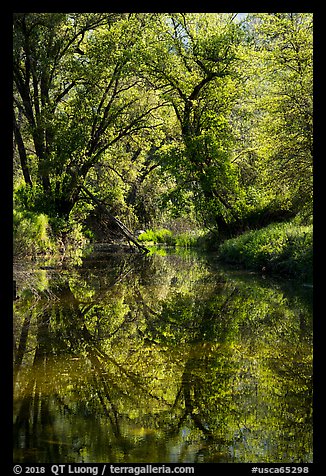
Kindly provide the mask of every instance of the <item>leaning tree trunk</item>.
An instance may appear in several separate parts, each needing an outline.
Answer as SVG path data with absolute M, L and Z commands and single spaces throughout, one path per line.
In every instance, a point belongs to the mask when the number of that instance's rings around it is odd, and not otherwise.
M 136 245 L 139 250 L 143 253 L 147 253 L 150 251 L 146 247 L 140 244 L 132 233 L 120 220 L 115 217 L 109 212 L 104 204 L 96 197 L 84 186 L 80 184 L 80 187 L 92 200 L 109 218 L 112 223 L 117 227 L 122 235 L 129 241 Z

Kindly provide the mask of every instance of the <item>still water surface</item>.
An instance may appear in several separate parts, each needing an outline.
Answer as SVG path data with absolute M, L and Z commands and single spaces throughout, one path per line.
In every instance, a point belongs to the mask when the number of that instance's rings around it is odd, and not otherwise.
M 274 462 L 312 462 L 312 290 L 301 285 L 221 268 L 212 255 L 153 255 L 141 257 L 132 254 L 93 256 L 75 270 L 15 270 L 20 297 L 14 304 L 14 462 L 19 463 L 109 462 L 113 463 Z

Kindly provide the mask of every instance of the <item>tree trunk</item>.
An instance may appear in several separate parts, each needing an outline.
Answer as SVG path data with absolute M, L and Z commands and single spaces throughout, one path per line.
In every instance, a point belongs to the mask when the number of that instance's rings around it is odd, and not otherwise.
M 22 170 L 24 178 L 26 184 L 32 186 L 32 182 L 31 179 L 27 162 L 27 156 L 25 147 L 20 131 L 15 115 L 13 115 L 14 125 L 14 133 L 15 139 L 19 154 Z
M 123 236 L 129 241 L 135 244 L 140 251 L 144 253 L 148 253 L 150 251 L 146 247 L 140 244 L 130 230 L 118 219 L 111 214 L 99 199 L 98 199 L 88 190 L 82 184 L 80 187 L 98 206 L 102 211 L 106 213 L 110 220 L 120 231 Z

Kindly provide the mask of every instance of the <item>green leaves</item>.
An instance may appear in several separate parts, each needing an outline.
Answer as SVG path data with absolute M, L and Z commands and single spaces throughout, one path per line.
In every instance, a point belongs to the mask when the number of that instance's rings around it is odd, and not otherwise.
M 312 49 L 312 15 L 301 13 L 283 13 L 281 14 L 259 14 L 253 15 L 253 26 L 256 36 L 256 44 L 260 49 L 258 61 L 263 62 L 262 76 L 265 80 L 265 85 L 256 104 L 262 111 L 260 124 L 258 130 L 261 154 L 264 159 L 267 175 L 264 187 L 271 186 L 275 193 L 281 193 L 291 200 L 293 208 L 298 210 L 299 200 L 302 207 L 311 207 L 312 199 Z
M 211 228 L 229 227 L 232 221 L 241 230 L 243 217 L 276 203 L 297 213 L 304 209 L 304 217 L 312 213 L 312 15 L 298 13 L 248 14 L 245 25 L 237 21 L 234 14 L 212 13 L 130 13 L 97 13 L 43 14 L 31 13 L 14 15 L 14 103 L 16 139 L 20 165 L 27 184 L 40 184 L 38 203 L 48 196 L 49 214 L 67 216 L 74 210 L 78 216 L 80 193 L 78 184 L 85 183 L 106 200 L 136 227 L 155 226 L 169 216 L 196 214 L 199 222 Z M 72 170 L 78 171 L 78 181 L 69 179 Z
M 312 280 L 312 226 L 300 226 L 293 223 L 286 223 L 284 224 L 273 224 L 261 230 L 256 230 L 242 234 L 240 237 L 225 241 L 220 247 L 220 252 L 221 258 L 227 262 L 234 263 L 238 263 L 249 268 L 260 270 L 264 267 L 268 273 L 275 273 L 288 276 L 295 277 L 302 280 Z

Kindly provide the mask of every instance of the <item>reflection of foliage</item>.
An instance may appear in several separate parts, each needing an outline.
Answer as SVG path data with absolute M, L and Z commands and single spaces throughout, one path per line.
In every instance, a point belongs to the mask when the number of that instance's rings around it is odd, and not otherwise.
M 278 285 L 263 285 L 257 280 L 245 280 L 212 270 L 201 261 L 192 257 L 168 256 L 115 258 L 98 268 L 90 266 L 77 272 L 49 278 L 49 290 L 35 300 L 25 291 L 15 303 L 15 431 L 16 461 L 41 462 L 86 461 L 139 462 L 168 461 L 177 462 L 262 461 L 266 462 L 311 461 L 311 327 L 309 306 L 297 296 L 284 293 Z

